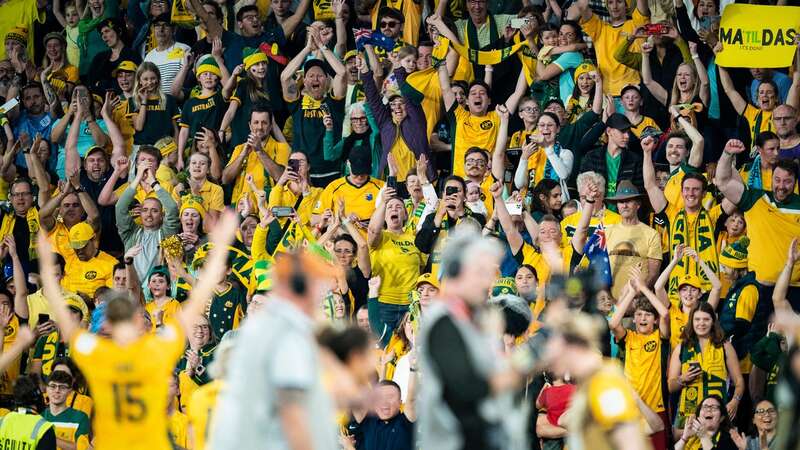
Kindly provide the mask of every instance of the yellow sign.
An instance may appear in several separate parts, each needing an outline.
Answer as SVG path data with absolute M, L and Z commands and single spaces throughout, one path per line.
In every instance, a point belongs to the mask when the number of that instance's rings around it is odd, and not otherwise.
M 730 4 L 725 9 L 721 19 L 719 37 L 723 50 L 717 55 L 716 64 L 725 67 L 744 67 L 777 68 L 790 66 L 795 52 L 794 42 L 800 20 L 800 7 L 784 6 L 769 6 L 738 4 Z

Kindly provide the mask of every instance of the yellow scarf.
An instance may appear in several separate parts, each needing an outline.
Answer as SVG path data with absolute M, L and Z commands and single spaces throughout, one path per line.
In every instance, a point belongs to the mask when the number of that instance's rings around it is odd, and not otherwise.
M 37 259 L 36 245 L 38 230 L 39 232 L 39 214 L 37 208 L 31 207 L 26 214 L 26 218 L 30 235 L 29 241 L 28 256 L 29 260 L 33 260 Z M 12 212 L 4 215 L 0 224 L 0 238 L 4 237 L 7 235 L 13 235 L 13 231 L 17 215 Z
M 685 209 L 681 210 L 669 226 L 670 249 L 674 251 L 675 247 L 681 243 L 695 250 L 700 258 L 716 273 L 718 273 L 718 254 L 715 243 L 714 226 L 708 213 L 705 209 L 701 208 L 694 222 L 690 223 Z M 676 269 L 671 273 L 669 287 L 670 294 L 678 291 L 678 280 L 682 274 L 695 274 L 701 278 L 704 290 L 710 290 L 711 284 L 695 260 L 687 256 L 683 258 Z M 689 229 L 691 225 L 693 229 L 691 234 Z

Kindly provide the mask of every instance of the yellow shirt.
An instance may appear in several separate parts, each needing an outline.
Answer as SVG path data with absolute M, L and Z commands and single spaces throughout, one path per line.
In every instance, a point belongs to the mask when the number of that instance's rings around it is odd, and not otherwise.
M 86 414 L 90 418 L 92 418 L 94 403 L 92 399 L 89 396 L 73 391 L 67 398 L 66 404 L 72 408 L 82 412 Z
M 531 266 L 536 270 L 538 281 L 538 288 L 543 289 L 549 281 L 551 276 L 552 270 L 542 254 L 534 247 L 527 243 L 523 243 L 522 247 L 515 257 L 521 264 L 526 264 Z M 572 253 L 572 247 L 570 243 L 569 247 L 561 249 L 563 264 L 562 269 L 564 273 L 569 273 L 570 260 Z
M 169 430 L 170 436 L 175 444 L 180 448 L 188 449 L 192 447 L 189 446 L 189 420 L 186 414 L 174 410 L 169 418 Z
M 390 151 L 397 161 L 398 171 L 396 177 L 398 182 L 405 182 L 407 176 L 416 166 L 416 157 L 413 152 L 408 146 L 402 136 L 399 126 L 397 126 L 396 135 L 397 137 Z
M 332 182 L 323 190 L 317 203 L 314 208 L 314 214 L 322 214 L 327 209 L 338 212 L 338 204 L 340 199 L 344 201 L 345 209 L 344 215 L 355 214 L 362 221 L 368 221 L 375 209 L 375 204 L 379 191 L 384 187 L 384 182 L 370 177 L 368 181 L 362 186 L 358 187 L 349 182 L 346 176 Z
M 602 367 L 583 383 L 579 387 L 573 396 L 571 403 L 568 428 L 578 431 L 575 438 L 581 441 L 582 448 L 590 449 L 599 449 L 616 448 L 610 444 L 610 433 L 619 425 L 630 423 L 640 423 L 641 415 L 636 404 L 632 389 L 617 361 L 607 360 Z
M 146 198 L 158 198 L 154 190 L 147 192 L 142 188 L 141 184 L 136 187 L 136 192 L 134 198 L 140 205 Z M 127 189 L 130 183 L 126 182 L 118 187 L 114 192 L 117 198 L 119 198 L 123 192 Z M 158 183 L 161 183 L 160 179 Z
M 14 383 L 20 374 L 20 370 L 21 356 L 18 356 L 5 371 L 0 378 L 0 392 L 4 394 L 12 395 Z M 16 340 L 18 331 L 20 326 L 18 317 L 14 314 L 6 327 L 4 331 L 3 346 L 4 349 L 8 349 Z
M 372 28 L 377 30 L 379 29 L 378 18 L 378 13 L 382 6 L 390 7 L 400 11 L 404 17 L 403 29 L 401 39 L 409 45 L 416 47 L 419 41 L 420 25 L 422 21 L 422 2 L 414 0 L 387 0 L 384 2 L 376 2 L 371 12 Z
M 69 244 L 69 231 L 65 224 L 60 219 L 55 221 L 55 225 L 48 235 L 51 244 L 56 253 L 57 253 L 66 259 L 68 256 L 74 256 L 74 251 Z
M 748 269 L 754 271 L 759 282 L 774 284 L 782 270 L 785 263 L 785 253 L 794 237 L 800 236 L 800 197 L 793 193 L 786 201 L 780 204 L 775 202 L 771 194 L 760 190 L 746 189 L 737 208 L 743 211 L 747 225 L 747 234 L 750 239 L 750 245 L 748 249 Z M 794 266 L 791 279 L 793 285 L 797 285 L 800 280 L 800 264 Z
M 223 387 L 223 382 L 219 380 L 215 380 L 198 388 L 192 395 L 186 412 L 189 418 L 192 427 L 194 448 L 198 450 L 203 450 L 207 441 L 213 412 L 215 408 L 218 395 Z
M 83 330 L 77 331 L 70 344 L 71 356 L 86 377 L 97 411 L 93 418 L 94 446 L 97 450 L 172 450 L 168 435 L 167 403 L 168 399 L 168 380 L 184 350 L 185 338 L 182 330 L 177 325 L 167 324 L 158 333 L 145 335 L 123 347 L 112 340 L 93 335 Z
M 64 289 L 78 293 L 86 294 L 92 299 L 97 288 L 104 286 L 109 287 L 113 287 L 113 268 L 118 263 L 117 259 L 107 253 L 100 251 L 96 256 L 87 261 L 80 261 L 73 251 L 72 257 L 65 257 L 66 264 L 64 274 L 61 284 Z
M 179 302 L 173 298 L 169 298 L 161 307 L 157 306 L 155 299 L 146 304 L 145 308 L 151 318 L 152 324 L 152 330 L 155 331 L 157 323 L 156 316 L 159 311 L 163 312 L 163 315 L 161 319 L 162 324 L 171 321 L 177 320 L 177 313 L 181 310 L 181 306 Z
M 128 156 L 130 156 L 133 145 L 133 138 L 135 131 L 131 115 L 134 111 L 130 111 L 130 102 L 125 101 L 124 97 L 120 97 L 124 100 L 112 111 L 112 117 L 115 123 L 119 126 L 121 134 L 125 140 L 125 149 Z
M 618 96 L 625 85 L 631 84 L 638 85 L 640 81 L 639 72 L 620 63 L 614 58 L 616 48 L 621 40 L 626 39 L 622 35 L 623 31 L 630 35 L 634 34 L 635 29 L 648 22 L 648 18 L 640 13 L 638 9 L 634 9 L 631 19 L 625 21 L 621 26 L 615 27 L 601 19 L 597 14 L 593 14 L 589 20 L 581 19 L 580 24 L 583 30 L 592 40 L 598 60 L 598 67 L 605 82 L 603 83 L 604 93 Z M 634 44 L 631 48 L 631 52 L 638 52 L 640 45 Z
M 28 30 L 27 48 L 28 52 L 28 59 L 33 62 L 34 52 L 34 42 L 38 42 L 42 37 L 34 34 L 34 23 L 44 23 L 45 19 L 45 10 L 38 10 L 36 1 L 26 0 L 15 0 L 4 3 L 0 17 L 0 30 L 2 30 L 4 36 L 12 28 L 23 24 Z M 0 59 L 7 59 L 11 56 L 6 54 L 5 45 L 0 48 Z
M 642 263 L 642 275 L 646 278 L 652 275 L 648 271 L 648 260 L 652 259 L 661 261 L 662 257 L 661 237 L 656 230 L 641 222 L 636 225 L 611 224 L 606 227 L 606 243 L 609 255 L 613 283 L 612 288 L 612 295 L 615 299 L 620 297 L 623 288 L 628 281 L 630 268 L 637 264 Z
M 688 314 L 682 310 L 680 300 L 676 293 L 674 294 L 669 294 L 670 304 L 669 310 L 670 328 L 670 346 L 672 350 L 681 342 L 681 336 L 688 320 Z
M 44 297 L 41 289 L 33 293 L 28 295 L 26 300 L 27 300 L 28 309 L 29 313 L 28 324 L 31 328 L 35 328 L 38 324 L 38 318 L 39 314 L 50 314 L 50 308 L 48 300 Z M 62 295 L 74 294 L 74 292 L 65 291 L 62 287 Z
M 642 120 L 637 124 L 630 129 L 638 139 L 644 130 L 649 127 L 652 127 L 660 131 L 660 128 L 652 118 L 646 116 L 642 116 Z
M 304 194 L 302 200 L 296 210 L 300 218 L 302 224 L 307 225 L 309 224 L 315 205 L 319 200 L 323 192 L 323 188 L 313 187 L 309 186 L 309 192 Z M 297 204 L 297 196 L 289 189 L 284 186 L 277 185 L 271 189 L 268 201 L 268 207 L 271 208 L 278 206 L 293 207 Z
M 415 286 L 420 273 L 420 267 L 423 263 L 422 254 L 414 244 L 415 234 L 407 231 L 397 234 L 383 230 L 378 245 L 370 251 L 373 273 L 381 277 L 381 285 L 378 299 L 383 303 L 399 305 L 407 305 L 409 301 L 408 294 Z
M 571 240 L 580 221 L 581 211 L 577 211 L 561 220 L 562 238 L 562 247 L 571 247 Z M 604 208 L 599 216 L 592 216 L 587 234 L 587 236 L 591 236 L 597 227 L 601 222 L 606 226 L 621 223 L 621 216 L 617 213 L 608 209 Z
M 751 142 L 754 142 L 757 135 L 765 131 L 769 131 L 776 132 L 773 128 L 772 111 L 764 111 L 749 104 L 747 104 L 744 111 L 743 110 L 742 115 L 747 121 L 750 132 Z
M 200 188 L 199 194 L 202 199 L 202 204 L 206 211 L 221 211 L 225 209 L 224 199 L 224 195 L 222 187 L 208 180 L 205 180 Z M 191 190 L 183 190 L 183 196 L 180 196 L 177 188 L 172 190 L 172 196 L 179 205 L 182 198 L 192 194 Z
M 244 160 L 239 174 L 234 182 L 232 197 L 232 201 L 235 205 L 244 193 L 249 189 L 245 180 L 247 175 L 252 175 L 254 184 L 258 189 L 262 189 L 273 186 L 276 182 L 270 176 L 266 169 L 257 155 L 251 151 Z M 286 166 L 291 149 L 288 144 L 279 142 L 270 137 L 264 146 L 264 153 L 278 165 Z M 234 148 L 228 163 L 229 166 L 244 150 L 245 144 L 240 144 Z
M 628 380 L 642 399 L 654 412 L 659 413 L 665 411 L 662 392 L 662 353 L 665 349 L 662 346 L 661 332 L 657 329 L 648 335 L 643 335 L 631 330 L 627 330 L 624 340 L 625 352 L 624 372 Z
M 472 147 L 478 147 L 487 151 L 491 158 L 497 137 L 500 120 L 496 111 L 489 111 L 485 116 L 475 116 L 459 104 L 451 111 L 455 132 L 452 138 L 453 148 L 453 174 L 461 177 L 465 176 L 464 160 L 467 150 Z

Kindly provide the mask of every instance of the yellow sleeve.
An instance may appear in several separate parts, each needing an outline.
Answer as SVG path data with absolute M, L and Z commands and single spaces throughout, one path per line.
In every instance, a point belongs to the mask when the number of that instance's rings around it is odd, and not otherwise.
M 603 27 L 603 23 L 597 14 L 593 14 L 589 19 L 585 21 L 581 18 L 580 24 L 583 30 L 593 41 L 597 40 L 601 32 Z
M 632 21 L 634 28 L 642 26 L 649 22 L 649 17 L 642 14 L 638 9 L 639 8 L 634 8 L 632 15 Z
M 275 155 L 274 160 L 278 165 L 286 166 L 288 163 L 289 156 L 291 152 L 291 148 L 288 144 L 280 142 L 275 142 L 274 155 Z
M 190 401 L 193 397 L 193 394 L 197 391 L 199 387 L 192 378 L 187 375 L 185 371 L 181 370 L 178 374 L 179 389 L 181 400 L 180 399 L 181 408 L 185 411 Z
M 268 228 L 262 228 L 260 224 L 255 227 L 251 248 L 251 259 L 255 261 L 271 259 L 266 249 L 267 238 L 268 232 Z
M 753 318 L 759 298 L 758 289 L 753 285 L 749 285 L 744 288 L 739 296 L 736 308 L 736 319 L 742 319 L 751 322 Z
M 89 448 L 89 442 L 88 435 L 81 435 L 83 436 L 79 436 L 77 440 L 76 445 L 77 450 L 85 450 Z
M 225 207 L 223 199 L 223 192 L 222 188 L 218 185 L 212 183 L 212 188 L 208 195 L 207 201 L 209 210 L 220 211 L 224 211 Z
M 268 208 L 272 208 L 276 206 L 285 206 L 281 204 L 283 199 L 284 185 L 275 185 L 270 191 L 268 201 Z
M 232 161 L 233 161 L 238 157 L 241 152 L 243 148 L 243 144 L 240 144 L 235 147 L 226 165 L 226 168 L 231 165 Z
M 639 413 L 630 388 L 624 377 L 617 376 L 612 374 L 598 374 L 590 383 L 588 394 L 589 402 L 589 408 L 594 419 L 604 430 L 610 430 L 623 423 L 634 422 L 638 423 Z
M 321 214 L 327 209 L 333 210 L 333 200 L 332 195 L 333 189 L 330 188 L 334 185 L 332 184 L 326 187 L 323 191 L 320 197 L 313 210 L 313 214 Z

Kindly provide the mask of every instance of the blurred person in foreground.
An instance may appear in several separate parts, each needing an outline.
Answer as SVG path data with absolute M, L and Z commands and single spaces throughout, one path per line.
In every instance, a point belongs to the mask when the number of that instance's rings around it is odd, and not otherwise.
M 600 338 L 603 331 L 602 318 L 580 313 L 550 310 L 550 324 L 555 333 L 547 342 L 544 361 L 554 374 L 561 376 L 567 373 L 577 382 L 577 390 L 572 398 L 566 427 L 569 431 L 566 445 L 571 449 L 593 449 L 642 450 L 651 448 L 642 427 L 642 417 L 637 405 L 634 390 L 628 382 L 619 363 L 604 358 L 600 350 Z
M 521 387 L 528 370 L 502 368 L 501 346 L 491 344 L 500 342 L 502 330 L 487 330 L 481 326 L 491 315 L 487 302 L 488 293 L 498 276 L 502 250 L 496 241 L 466 229 L 459 229 L 449 237 L 443 252 L 441 262 L 442 281 L 440 295 L 426 310 L 420 340 L 421 371 L 425 380 L 420 385 L 420 395 L 418 411 L 419 447 L 441 450 L 472 449 L 488 450 L 517 448 L 510 444 L 511 433 L 504 413 L 510 405 L 504 402 L 508 396 L 503 395 Z
M 258 314 L 250 317 L 240 329 L 225 380 L 226 390 L 221 393 L 212 423 L 209 448 L 223 450 L 267 448 L 273 450 L 294 449 L 338 449 L 338 441 L 332 402 L 323 386 L 320 355 L 313 329 L 315 315 L 321 310 L 320 301 L 335 285 L 338 269 L 306 251 L 295 253 L 283 253 L 277 258 L 273 267 L 273 287 L 270 295 L 271 299 Z

